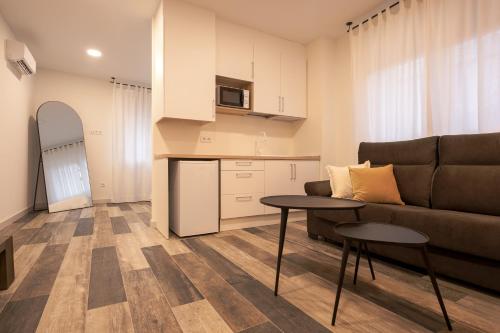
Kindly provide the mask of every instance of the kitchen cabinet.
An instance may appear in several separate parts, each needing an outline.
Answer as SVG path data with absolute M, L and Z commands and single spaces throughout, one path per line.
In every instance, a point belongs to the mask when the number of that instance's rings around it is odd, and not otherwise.
M 281 95 L 280 91 L 281 85 L 281 53 L 280 40 L 276 38 L 265 35 L 259 35 L 256 39 L 254 49 L 254 112 L 262 114 L 277 115 L 281 115 Z
M 164 1 L 164 84 L 165 104 L 164 113 L 160 116 L 164 118 L 171 118 L 204 121 L 215 121 L 215 88 L 216 46 L 215 13 L 179 0 Z
M 281 109 L 281 115 L 286 117 L 303 118 L 307 118 L 306 91 L 307 87 L 306 86 L 307 77 L 306 70 L 306 55 L 304 47 L 299 44 L 285 41 L 281 53 L 281 73 L 280 90 L 282 102 Z
M 307 160 L 222 160 L 221 162 L 221 219 L 225 219 L 279 213 L 281 210 L 260 204 L 260 198 L 264 196 L 292 194 L 305 194 L 304 185 L 306 182 L 319 180 L 319 161 Z
M 226 219 L 249 216 L 263 215 L 265 212 L 264 206 L 260 203 L 260 198 L 264 196 L 264 161 L 242 160 L 221 160 L 221 219 Z
M 253 81 L 253 72 L 254 54 L 253 35 L 251 30 L 238 25 L 220 20 L 216 20 L 216 74 L 219 76 L 251 82 Z
M 258 113 L 274 115 L 278 118 L 291 119 L 307 118 L 306 92 L 306 83 L 307 79 L 306 70 L 306 54 L 304 46 L 300 44 L 291 42 L 265 35 L 260 35 L 255 39 L 254 52 L 254 111 Z
M 304 185 L 306 182 L 318 180 L 319 178 L 319 161 L 306 161 L 284 160 L 265 160 L 265 196 L 278 195 L 305 195 Z M 266 206 L 265 209 L 266 214 L 280 213 L 280 210 L 272 207 Z

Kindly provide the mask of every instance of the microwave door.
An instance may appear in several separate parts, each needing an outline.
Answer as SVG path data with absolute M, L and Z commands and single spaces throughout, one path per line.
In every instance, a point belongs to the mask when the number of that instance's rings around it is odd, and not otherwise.
M 243 95 L 241 90 L 239 89 L 232 88 L 226 87 L 221 87 L 220 90 L 220 104 L 222 105 L 236 107 L 242 107 L 243 103 L 242 102 Z

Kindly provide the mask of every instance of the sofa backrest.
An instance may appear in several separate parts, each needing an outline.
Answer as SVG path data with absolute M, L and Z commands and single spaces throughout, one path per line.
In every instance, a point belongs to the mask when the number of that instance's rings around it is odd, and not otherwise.
M 440 209 L 453 210 L 500 216 L 500 133 L 493 133 L 489 134 L 455 135 L 442 136 L 439 141 L 439 164 L 434 177 L 432 188 L 432 207 Z
M 398 187 L 403 201 L 407 204 L 425 207 L 430 207 L 431 187 L 433 175 L 437 164 L 437 148 L 438 136 L 407 141 L 372 143 L 362 142 L 359 147 L 358 154 L 359 164 L 369 159 L 373 167 L 390 164 L 394 164 L 394 172 Z

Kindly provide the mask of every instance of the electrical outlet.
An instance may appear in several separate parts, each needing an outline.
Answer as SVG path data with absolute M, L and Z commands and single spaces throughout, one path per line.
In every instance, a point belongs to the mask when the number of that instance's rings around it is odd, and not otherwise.
M 202 132 L 201 134 L 200 132 L 200 142 L 203 143 L 212 143 L 214 141 L 213 134 L 213 133 L 206 132 Z
M 105 183 L 100 183 L 100 187 L 103 188 L 105 188 Z

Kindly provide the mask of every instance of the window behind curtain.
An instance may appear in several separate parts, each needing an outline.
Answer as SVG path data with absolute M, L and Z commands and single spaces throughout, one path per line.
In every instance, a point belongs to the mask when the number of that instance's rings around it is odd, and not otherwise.
M 350 33 L 351 56 L 356 134 L 358 140 L 381 141 L 403 140 L 433 135 L 500 131 L 500 1 L 490 0 L 409 0 L 371 20 Z

